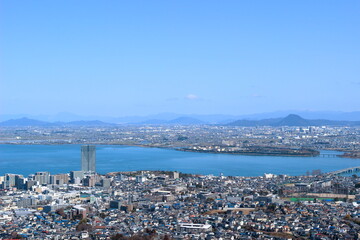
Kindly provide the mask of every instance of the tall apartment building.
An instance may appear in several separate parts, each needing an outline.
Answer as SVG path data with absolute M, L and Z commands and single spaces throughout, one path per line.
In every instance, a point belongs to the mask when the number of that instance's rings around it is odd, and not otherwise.
M 40 186 L 44 184 L 45 185 L 50 183 L 50 173 L 48 172 L 36 172 L 34 178 L 34 180 L 38 182 Z
M 5 174 L 3 184 L 3 188 L 5 189 L 15 187 L 19 189 L 22 189 L 24 186 L 25 180 L 23 176 L 24 175 L 12 174 Z
M 96 172 L 96 147 L 91 145 L 83 145 L 85 146 L 81 146 L 81 170 L 85 172 Z

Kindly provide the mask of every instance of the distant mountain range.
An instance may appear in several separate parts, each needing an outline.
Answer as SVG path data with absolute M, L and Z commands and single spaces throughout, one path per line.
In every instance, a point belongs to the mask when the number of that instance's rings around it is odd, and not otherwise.
M 80 121 L 62 122 L 49 122 L 32 119 L 24 117 L 17 119 L 11 119 L 6 121 L 0 122 L 0 126 L 9 127 L 15 127 L 38 126 L 44 127 L 63 126 L 68 127 L 77 126 L 114 126 L 119 125 L 114 123 L 109 123 L 97 120 L 84 121 L 84 120 Z M 167 121 L 154 119 L 139 123 L 137 124 L 144 125 L 194 125 L 205 124 L 204 122 L 197 119 L 186 117 L 180 117 L 172 120 Z
M 70 113 L 61 113 L 53 115 L 30 115 L 26 114 L 6 115 L 0 115 L 0 122 L 12 119 L 17 119 L 25 117 L 31 119 L 35 119 L 46 122 L 64 122 L 89 121 L 98 120 L 105 123 L 126 124 L 141 124 L 145 123 L 154 124 L 164 124 L 179 118 L 190 118 L 201 121 L 201 122 L 211 124 L 225 124 L 233 122 L 240 119 L 253 120 L 259 120 L 277 118 L 282 118 L 290 114 L 295 114 L 307 119 L 324 119 L 340 121 L 360 121 L 360 111 L 349 112 L 331 111 L 296 111 L 290 110 L 288 111 L 281 111 L 264 113 L 245 115 L 215 114 L 187 114 L 165 113 L 156 114 L 144 116 L 107 117 L 105 116 L 82 116 Z
M 7 121 L 0 122 L 0 126 L 15 127 L 36 126 L 48 127 L 55 126 L 107 126 L 112 126 L 117 125 L 112 123 L 108 123 L 96 120 L 90 121 L 81 121 L 61 122 L 48 122 L 37 120 L 27 118 L 23 117 L 25 118 L 7 120 Z
M 11 119 L 0 123 L 0 126 L 48 126 L 49 124 L 49 123 L 42 121 L 27 118 L 23 117 L 25 118 L 15 119 Z
M 212 115 L 212 121 L 205 121 L 201 119 L 193 117 L 175 117 L 171 119 L 163 119 L 159 118 L 147 119 L 143 121 L 122 123 L 108 122 L 97 120 L 83 120 L 64 122 L 60 121 L 52 122 L 32 119 L 25 117 L 16 119 L 12 119 L 0 122 L 0 126 L 18 127 L 31 126 L 70 126 L 116 126 L 120 124 L 158 125 L 197 125 L 210 124 L 234 126 L 247 126 L 251 127 L 256 126 L 325 126 L 360 126 L 360 121 L 354 121 L 319 119 L 306 119 L 295 114 L 291 114 L 285 117 L 269 118 L 257 120 L 245 119 L 238 120 L 229 118 L 225 120 L 219 117 L 221 115 Z
M 305 119 L 299 116 L 294 114 L 291 114 L 283 118 L 274 118 L 259 120 L 238 120 L 227 124 L 227 125 L 232 126 L 246 126 L 250 127 L 259 126 L 271 126 L 275 127 L 280 126 L 360 126 L 360 121 L 340 121 L 320 119 L 310 120 L 312 119 Z

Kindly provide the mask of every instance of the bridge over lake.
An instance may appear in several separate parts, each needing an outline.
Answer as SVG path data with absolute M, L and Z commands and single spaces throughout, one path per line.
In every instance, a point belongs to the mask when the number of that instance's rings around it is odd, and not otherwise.
M 333 154 L 322 154 L 324 153 L 318 155 L 319 157 L 328 158 L 335 158 L 339 157 L 339 155 Z
M 339 170 L 331 172 L 330 172 L 327 174 L 336 175 L 346 174 L 360 172 L 360 166 L 356 166 L 358 167 L 353 167 Z

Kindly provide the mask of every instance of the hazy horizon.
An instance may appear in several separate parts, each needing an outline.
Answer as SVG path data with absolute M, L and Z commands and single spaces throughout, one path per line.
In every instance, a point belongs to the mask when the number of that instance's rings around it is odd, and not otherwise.
M 253 1 L 249 2 L 233 1 L 220 2 L 216 1 L 133 1 L 129 2 L 107 1 L 15 1 L 1 1 L 0 9 L 0 115 L 22 114 L 37 115 L 53 115 L 63 112 L 68 112 L 83 116 L 144 116 L 161 113 L 246 115 L 282 111 L 336 111 L 351 112 L 360 110 L 360 30 L 360 1 Z
M 66 119 L 73 120 L 90 120 L 132 118 L 143 118 L 156 119 L 157 116 L 160 119 L 173 119 L 184 116 L 189 117 L 187 116 L 196 118 L 196 116 L 202 117 L 209 116 L 218 116 L 240 118 L 250 118 L 254 117 L 254 119 L 267 118 L 281 117 L 285 117 L 290 114 L 295 114 L 305 118 L 325 118 L 337 120 L 353 120 L 355 121 L 360 120 L 360 111 L 322 111 L 300 110 L 280 110 L 282 111 L 260 112 L 237 114 L 215 113 L 190 113 L 168 112 L 161 112 L 150 114 L 117 115 L 103 115 L 94 113 L 92 114 L 81 114 L 69 112 L 60 112 L 52 114 L 38 114 L 20 113 L 0 114 L 0 121 L 22 118 L 30 118 L 38 120 L 57 121 L 65 121 Z M 340 118 L 347 115 L 349 117 L 356 116 L 356 119 L 346 118 Z
M 218 114 L 176 113 L 166 112 L 154 114 L 142 115 L 113 116 L 95 115 L 80 115 L 68 112 L 63 112 L 51 115 L 43 114 L 36 115 L 26 114 L 0 114 L 0 121 L 14 120 L 24 118 L 52 122 L 91 121 L 98 120 L 111 123 L 145 123 L 148 121 L 158 120 L 169 121 L 185 117 L 186 118 L 191 118 L 195 120 L 199 120 L 205 123 L 217 123 L 228 122 L 234 120 L 248 119 L 251 120 L 258 120 L 274 118 L 283 118 L 291 114 L 294 114 L 306 119 L 322 119 L 344 121 L 360 121 L 360 111 L 347 112 L 335 111 L 304 111 L 289 110 L 285 111 L 279 111 L 258 113 L 237 115 L 227 114 Z
M 41 113 L 37 114 L 25 113 L 15 113 L 1 114 L 0 112 L 0 115 L 31 115 L 35 116 L 37 115 L 41 116 L 42 115 L 46 116 L 67 115 L 89 116 L 114 117 L 119 117 L 140 116 L 144 116 L 168 114 L 185 115 L 231 115 L 235 116 L 248 115 L 267 114 L 272 113 L 294 113 L 298 112 L 319 113 L 328 113 L 332 114 L 339 113 L 353 113 L 360 112 L 360 111 L 352 111 L 330 110 L 326 111 L 318 110 L 320 111 L 310 110 L 304 110 L 288 109 L 286 110 L 271 111 L 259 112 L 250 112 L 241 114 L 221 113 L 222 112 L 216 113 L 207 113 L 185 112 L 156 112 L 148 114 L 132 114 L 126 115 L 122 114 L 118 115 L 105 115 L 93 113 L 94 114 L 81 114 L 74 112 L 70 112 L 66 111 L 53 113 L 51 114 Z

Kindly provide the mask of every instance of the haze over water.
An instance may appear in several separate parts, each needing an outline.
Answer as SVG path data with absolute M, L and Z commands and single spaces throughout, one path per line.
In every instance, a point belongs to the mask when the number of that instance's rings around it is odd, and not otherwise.
M 178 171 L 186 173 L 201 174 L 211 174 L 218 175 L 221 173 L 232 176 L 257 176 L 268 173 L 295 175 L 305 175 L 308 170 L 320 169 L 324 172 L 328 172 L 354 166 L 360 166 L 360 159 L 353 159 L 326 157 L 286 157 L 231 155 L 227 154 L 215 154 L 184 152 L 166 149 L 125 146 L 102 145 L 97 147 L 97 172 L 104 174 L 109 172 L 120 171 L 153 170 L 165 170 Z M 69 172 L 73 170 L 80 170 L 80 145 L 0 145 L 0 175 L 7 173 L 14 173 L 26 175 L 40 171 L 48 171 L 52 174 Z M 327 151 L 326 153 L 338 154 L 336 152 L 331 152 Z

